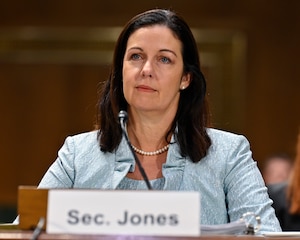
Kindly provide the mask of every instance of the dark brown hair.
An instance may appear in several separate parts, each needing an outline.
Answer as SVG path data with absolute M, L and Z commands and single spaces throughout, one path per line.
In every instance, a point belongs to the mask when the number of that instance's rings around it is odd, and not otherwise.
M 294 162 L 294 166 L 292 171 L 291 178 L 288 185 L 287 191 L 287 195 L 290 205 L 289 213 L 294 214 L 300 214 L 300 130 L 299 130 L 297 142 L 296 147 L 296 154 Z
M 110 152 L 114 151 L 121 141 L 122 133 L 118 121 L 118 114 L 120 110 L 127 110 L 127 102 L 124 97 L 122 82 L 122 77 L 123 60 L 125 53 L 128 39 L 132 33 L 141 28 L 154 25 L 163 25 L 169 28 L 182 43 L 182 54 L 185 74 L 189 73 L 191 76 L 191 82 L 188 88 L 181 92 L 177 112 L 169 131 L 166 135 L 166 139 L 171 134 L 175 133 L 175 139 L 179 144 L 182 156 L 189 156 L 193 162 L 198 162 L 205 156 L 210 145 L 211 141 L 205 129 L 209 124 L 209 111 L 206 96 L 206 81 L 200 69 L 200 63 L 197 46 L 191 30 L 185 21 L 173 11 L 160 9 L 153 9 L 140 14 L 134 17 L 126 24 L 117 41 L 114 54 L 112 67 L 108 79 L 102 87 L 97 116 L 97 122 L 99 129 L 98 137 L 101 150 L 105 152 Z

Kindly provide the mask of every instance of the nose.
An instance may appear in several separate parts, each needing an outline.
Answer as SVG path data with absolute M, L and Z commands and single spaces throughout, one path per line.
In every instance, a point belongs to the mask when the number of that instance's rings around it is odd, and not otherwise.
M 149 60 L 145 62 L 142 68 L 142 72 L 141 72 L 143 77 L 148 77 L 152 78 L 153 76 L 153 68 L 151 63 Z

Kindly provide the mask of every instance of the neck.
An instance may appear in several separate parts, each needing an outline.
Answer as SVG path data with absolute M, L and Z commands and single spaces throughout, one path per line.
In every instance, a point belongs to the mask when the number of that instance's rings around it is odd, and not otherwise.
M 161 116 L 160 120 L 154 119 L 152 115 L 150 119 L 150 117 L 139 114 L 135 114 L 129 113 L 129 119 L 127 127 L 128 134 L 131 142 L 134 146 L 145 151 L 155 151 L 167 145 L 169 140 L 171 136 L 166 141 L 166 135 L 171 125 L 171 121 L 163 121 Z
M 136 147 L 145 151 L 155 151 L 167 145 L 168 143 L 165 136 L 166 135 L 166 131 L 160 128 L 150 128 L 149 126 L 145 128 L 138 126 L 132 125 L 128 123 L 127 129 L 130 141 Z

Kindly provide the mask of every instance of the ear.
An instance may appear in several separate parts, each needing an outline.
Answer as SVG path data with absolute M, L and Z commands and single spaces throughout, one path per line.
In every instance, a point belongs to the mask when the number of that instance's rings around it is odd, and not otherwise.
M 184 90 L 185 89 L 190 85 L 191 79 L 191 75 L 192 74 L 188 73 L 184 75 L 183 74 L 180 85 L 180 90 Z

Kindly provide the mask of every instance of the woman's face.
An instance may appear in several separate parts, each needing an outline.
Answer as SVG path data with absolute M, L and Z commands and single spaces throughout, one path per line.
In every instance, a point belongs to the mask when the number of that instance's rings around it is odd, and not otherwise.
M 188 87 L 190 80 L 190 75 L 183 75 L 183 63 L 181 42 L 177 39 L 173 33 L 168 27 L 161 25 L 155 25 L 138 29 L 129 37 L 123 61 L 123 83 L 124 95 L 130 107 L 136 111 L 154 111 L 163 113 L 167 113 L 171 112 L 176 113 L 181 89 Z

